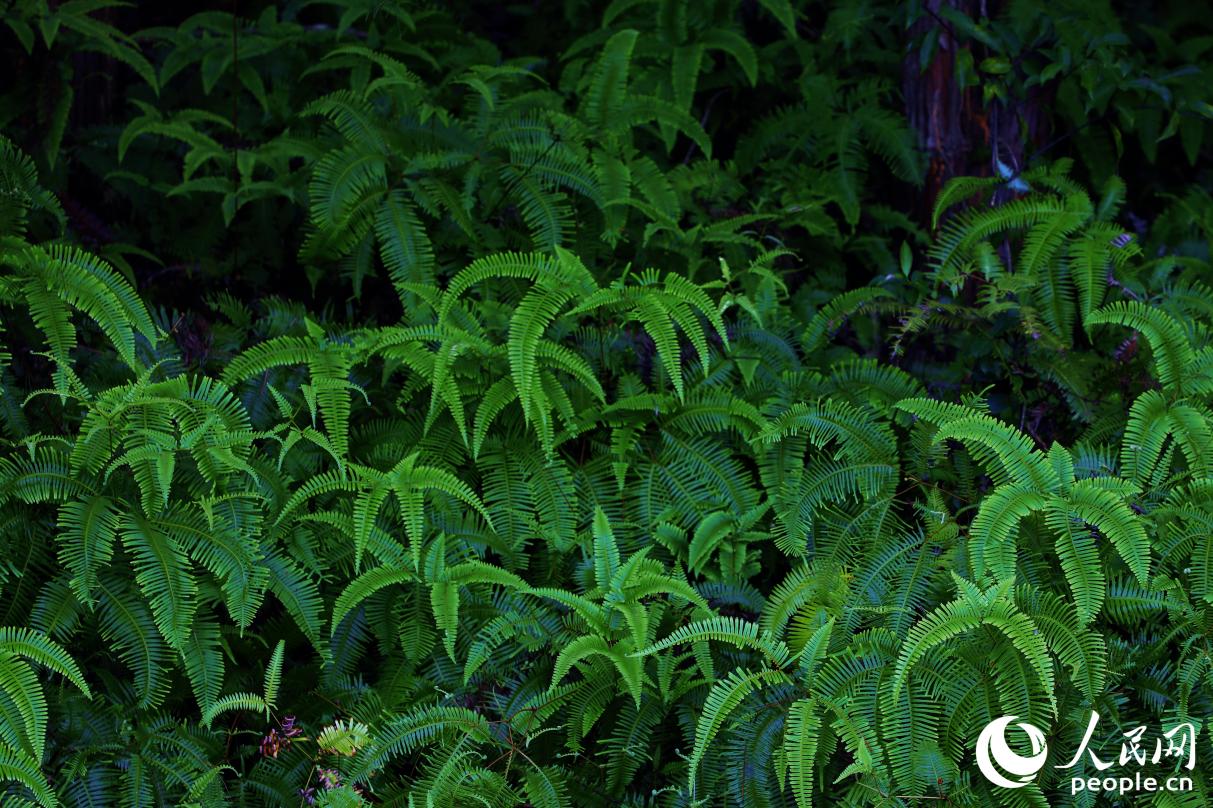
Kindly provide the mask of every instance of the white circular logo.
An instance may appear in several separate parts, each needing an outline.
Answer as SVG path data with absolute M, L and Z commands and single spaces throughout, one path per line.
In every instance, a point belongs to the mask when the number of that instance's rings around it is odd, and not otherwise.
M 1024 757 L 1011 750 L 1007 743 L 1006 732 L 1009 725 L 1016 720 L 1018 716 L 1005 716 L 988 724 L 979 735 L 976 746 L 976 756 L 979 770 L 991 783 L 1006 788 L 1019 788 L 1027 785 L 1044 766 L 1047 753 L 1047 749 L 1043 732 L 1033 725 L 1021 722 L 1016 725 L 1029 737 L 1032 749 L 1032 756 Z M 1009 779 L 1003 772 L 1018 778 Z

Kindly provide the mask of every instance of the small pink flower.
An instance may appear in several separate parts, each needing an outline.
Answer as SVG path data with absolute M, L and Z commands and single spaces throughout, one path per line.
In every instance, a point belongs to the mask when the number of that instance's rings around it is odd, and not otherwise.
M 285 738 L 293 738 L 303 733 L 302 731 L 296 724 L 296 720 L 294 716 L 285 716 L 280 723 L 282 734 Z
M 276 758 L 282 746 L 282 740 L 275 729 L 271 728 L 268 733 L 262 740 L 260 746 L 260 751 L 263 756 Z

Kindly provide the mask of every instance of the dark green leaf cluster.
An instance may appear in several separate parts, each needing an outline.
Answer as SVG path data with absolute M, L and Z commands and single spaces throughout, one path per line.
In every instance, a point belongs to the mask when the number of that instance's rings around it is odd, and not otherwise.
M 1209 38 L 1120 17 L 1103 4 L 1016 2 L 992 20 L 949 5 L 933 19 L 915 4 L 618 0 L 591 14 L 584 3 L 545 4 L 573 33 L 553 44 L 510 7 L 351 0 L 265 4 L 240 16 L 214 9 L 126 32 L 117 2 L 21 0 L 3 9 L 6 57 L 54 68 L 67 89 L 27 120 L 24 76 L 0 109 L 0 508 L 0 804 L 55 806 L 733 806 L 1088 805 L 1060 769 L 1096 710 L 1107 734 L 1190 721 L 1202 729 L 1192 792 L 1154 795 L 1154 805 L 1206 805 L 1213 683 L 1213 201 L 1200 183 L 1166 177 L 1172 135 L 1191 171 L 1207 177 Z M 1059 98 L 1053 123 L 1094 122 L 1067 148 L 1008 167 L 994 139 L 987 173 L 941 182 L 929 208 L 912 204 L 940 167 L 902 107 L 902 77 L 955 46 L 955 85 L 991 116 L 1048 89 Z M 972 749 L 983 726 L 1007 714 L 1049 730 L 1050 764 L 1025 789 L 998 789 L 977 774 Z M 70 128 L 89 108 L 74 92 L 78 51 L 125 72 L 130 105 L 117 120 Z M 1128 138 L 1160 169 L 1159 185 L 1133 196 L 1100 144 Z M 94 221 L 87 198 L 112 203 L 114 232 Z

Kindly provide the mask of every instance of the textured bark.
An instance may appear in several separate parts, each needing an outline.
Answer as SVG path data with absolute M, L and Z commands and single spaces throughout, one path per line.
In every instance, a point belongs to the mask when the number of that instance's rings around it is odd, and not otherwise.
M 921 146 L 925 149 L 928 157 L 925 209 L 929 211 L 930 203 L 947 180 L 967 172 L 974 139 L 984 139 L 983 133 L 973 131 L 984 125 L 974 87 L 962 91 L 954 80 L 957 50 L 958 46 L 947 25 L 938 15 L 940 7 L 946 3 L 970 14 L 977 10 L 978 3 L 973 0 L 926 0 L 924 7 L 929 11 L 908 31 L 911 44 L 918 42 L 933 29 L 938 29 L 939 39 L 935 54 L 925 70 L 920 67 L 918 48 L 911 48 L 904 61 L 903 88 L 908 121 L 919 136 Z
M 920 68 L 918 47 L 910 48 L 903 64 L 903 91 L 908 119 L 929 159 L 927 180 L 919 213 L 925 222 L 939 189 L 953 177 L 965 175 L 990 176 L 995 169 L 994 156 L 1015 172 L 1025 167 L 1025 141 L 1039 143 L 1044 135 L 1040 93 L 1034 92 L 1022 101 L 994 102 L 987 108 L 983 104 L 980 86 L 961 89 L 955 80 L 956 59 L 959 51 L 977 48 L 973 61 L 978 64 L 985 55 L 981 43 L 958 42 L 948 22 L 938 13 L 945 4 L 975 19 L 997 13 L 998 9 L 986 0 L 924 0 L 925 14 L 908 30 L 908 42 L 916 45 L 932 29 L 938 29 L 938 48 L 925 70 Z

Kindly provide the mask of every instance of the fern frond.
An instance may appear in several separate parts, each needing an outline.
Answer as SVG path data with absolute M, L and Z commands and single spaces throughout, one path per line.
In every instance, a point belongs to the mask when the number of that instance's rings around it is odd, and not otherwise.
M 781 666 L 789 660 L 791 653 L 783 642 L 760 628 L 759 624 L 747 621 L 737 617 L 719 616 L 693 622 L 679 628 L 665 638 L 634 653 L 633 656 L 647 656 L 677 645 L 704 640 L 711 640 L 727 643 L 739 648 L 750 648 L 761 651 L 773 665 Z
M 793 792 L 798 808 L 812 808 L 813 802 L 812 798 L 816 755 L 821 728 L 821 718 L 818 705 L 812 698 L 796 700 L 789 709 L 784 737 L 784 749 Z
M 260 713 L 268 718 L 270 708 L 261 696 L 250 693 L 235 693 L 222 697 L 212 704 L 203 713 L 201 718 L 202 724 L 209 728 L 217 717 L 225 713 L 240 710 Z
M 787 683 L 790 681 L 786 674 L 777 670 L 764 669 L 757 671 L 749 671 L 737 667 L 715 683 L 709 692 L 696 725 L 694 750 L 688 761 L 689 792 L 693 800 L 696 793 L 699 765 L 725 723 L 747 697 L 761 687 Z
M 1145 336 L 1150 345 L 1159 380 L 1165 389 L 1175 394 L 1182 394 L 1184 386 L 1184 374 L 1195 359 L 1194 352 L 1186 334 L 1178 322 L 1166 312 L 1137 301 L 1118 301 L 1091 313 L 1084 322 L 1088 327 L 1101 324 L 1115 324 L 1129 327 Z

